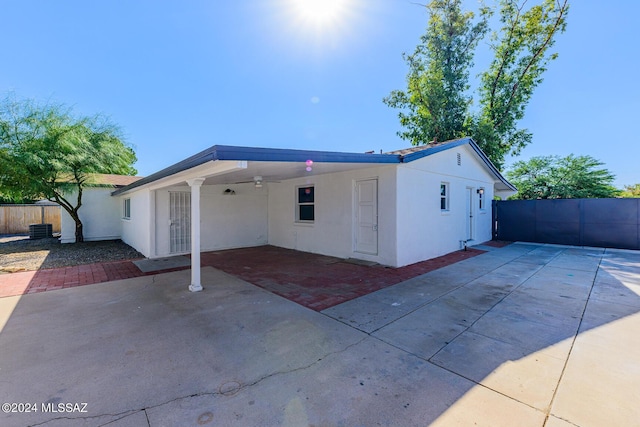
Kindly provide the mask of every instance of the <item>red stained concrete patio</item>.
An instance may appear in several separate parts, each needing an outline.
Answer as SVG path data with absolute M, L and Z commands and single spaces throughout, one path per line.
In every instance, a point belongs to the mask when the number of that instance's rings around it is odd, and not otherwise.
M 458 251 L 436 258 L 399 268 L 393 268 L 376 265 L 370 266 L 354 264 L 343 259 L 269 246 L 202 253 L 202 266 L 212 266 L 309 308 L 319 311 L 434 270 L 480 254 L 485 251 L 470 248 L 466 251 Z
M 393 268 L 376 265 L 370 266 L 357 264 L 338 258 L 302 252 L 271 246 L 255 247 L 202 253 L 201 258 L 202 267 L 211 266 L 314 310 L 320 311 L 338 304 L 480 254 L 485 251 L 469 248 L 465 251 L 458 251 L 436 258 L 399 268 Z M 48 291 L 155 274 L 163 272 L 187 269 L 187 267 L 143 274 L 130 260 L 123 261 L 5 274 L 0 275 L 0 297 L 19 295 Z

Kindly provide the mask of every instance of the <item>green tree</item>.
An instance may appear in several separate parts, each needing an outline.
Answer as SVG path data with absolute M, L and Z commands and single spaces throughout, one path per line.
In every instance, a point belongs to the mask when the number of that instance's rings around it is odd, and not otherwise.
M 40 105 L 31 100 L 16 100 L 14 96 L 9 96 L 0 103 L 0 193 L 15 200 L 45 198 L 61 205 L 75 221 L 75 234 L 77 243 L 84 241 L 82 224 L 78 212 L 82 205 L 83 188 L 91 184 L 92 175 L 96 173 L 135 175 L 136 171 L 132 166 L 136 159 L 133 149 L 123 141 L 119 128 L 103 116 L 79 117 L 72 115 L 71 110 L 61 105 Z
M 506 154 L 515 155 L 532 140 L 532 134 L 526 129 L 519 129 L 518 124 L 535 89 L 541 82 L 548 63 L 558 56 L 550 52 L 556 36 L 566 30 L 566 17 L 569 9 L 568 0 L 543 0 L 541 4 L 525 8 L 527 0 L 498 0 L 501 28 L 491 32 L 490 45 L 494 57 L 487 70 L 480 75 L 480 85 L 475 89 L 479 102 L 478 109 L 472 110 L 472 97 L 469 93 L 468 76 L 478 42 L 488 33 L 487 20 L 496 11 L 482 7 L 478 23 L 474 23 L 474 13 L 461 11 L 461 0 L 432 0 L 427 7 L 429 18 L 427 30 L 413 55 L 403 55 L 409 67 L 406 91 L 394 91 L 383 100 L 389 106 L 400 109 L 399 118 L 404 129 L 398 135 L 416 145 L 453 138 L 465 135 L 472 136 L 497 167 L 502 168 Z
M 624 188 L 620 194 L 621 197 L 628 198 L 640 198 L 640 183 L 636 184 L 630 185 L 625 185 Z
M 481 8 L 479 21 L 474 23 L 474 13 L 470 12 L 463 13 L 460 6 L 462 0 L 433 0 L 427 6 L 430 16 L 427 31 L 421 38 L 421 42 L 412 55 L 402 54 L 409 67 L 406 91 L 396 90 L 383 100 L 388 106 L 401 109 L 399 116 L 401 124 L 406 130 L 398 133 L 401 137 L 408 140 L 415 146 L 432 141 L 442 141 L 464 136 L 466 129 L 465 122 L 468 118 L 471 99 L 467 92 L 469 88 L 469 70 L 473 65 L 474 52 L 478 43 L 488 32 L 489 8 Z
M 506 173 L 506 178 L 515 185 L 519 192 L 511 198 L 518 199 L 548 199 L 571 198 L 600 198 L 615 197 L 619 191 L 612 186 L 615 176 L 605 168 L 600 168 L 604 164 L 591 156 L 578 156 L 570 155 L 565 157 L 553 156 L 542 156 L 534 157 L 527 161 L 517 161 Z

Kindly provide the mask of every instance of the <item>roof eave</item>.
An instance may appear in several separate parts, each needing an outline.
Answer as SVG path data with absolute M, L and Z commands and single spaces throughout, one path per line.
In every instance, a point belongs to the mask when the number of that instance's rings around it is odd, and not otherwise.
M 284 162 L 304 162 L 308 160 L 315 162 L 338 163 L 401 163 L 400 156 L 391 154 L 377 154 L 355 153 L 334 152 L 307 150 L 300 150 L 269 148 L 241 147 L 237 146 L 223 146 L 219 145 L 212 148 L 216 148 L 216 160 L 223 160 L 265 161 Z
M 192 168 L 213 160 L 216 160 L 215 146 L 209 148 L 186 159 L 130 184 L 119 189 L 111 193 L 112 196 L 116 196 L 123 193 L 144 185 Z
M 386 164 L 401 163 L 400 155 L 384 154 L 349 153 L 304 150 L 296 150 L 215 145 L 182 161 L 115 191 L 111 195 L 116 196 L 142 186 L 195 167 L 210 161 L 223 160 L 230 160 L 266 162 L 305 162 L 309 160 L 315 162 L 338 163 L 349 163 L 360 164 L 364 163 L 379 164 Z
M 501 182 L 508 189 L 512 191 L 518 191 L 500 172 L 472 138 L 467 137 L 449 142 L 436 145 L 432 147 L 402 156 L 401 157 L 403 163 L 408 163 L 430 155 L 467 144 L 477 153 L 479 157 L 489 170 L 496 178 L 497 182 Z
M 517 188 L 512 184 L 505 178 L 481 149 L 473 139 L 469 138 L 469 144 L 479 156 L 485 164 L 497 178 L 501 182 L 511 191 L 517 191 Z
M 402 156 L 402 163 L 408 163 L 430 155 L 440 152 L 463 145 L 468 143 L 472 141 L 470 137 L 461 139 L 446 143 L 438 144 L 432 147 Z

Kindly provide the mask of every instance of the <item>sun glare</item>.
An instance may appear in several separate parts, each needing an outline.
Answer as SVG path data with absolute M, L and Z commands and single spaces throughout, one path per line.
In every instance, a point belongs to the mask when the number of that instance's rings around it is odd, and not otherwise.
M 305 23 L 321 27 L 329 26 L 335 24 L 341 19 L 346 12 L 349 0 L 290 0 L 296 16 Z

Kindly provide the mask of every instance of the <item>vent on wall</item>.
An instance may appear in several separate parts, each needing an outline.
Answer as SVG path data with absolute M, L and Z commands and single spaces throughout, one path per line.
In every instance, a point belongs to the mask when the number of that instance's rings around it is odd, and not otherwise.
M 461 164 L 461 154 L 459 153 L 457 153 L 457 165 L 460 166 Z

